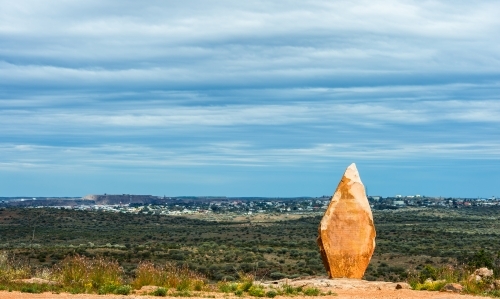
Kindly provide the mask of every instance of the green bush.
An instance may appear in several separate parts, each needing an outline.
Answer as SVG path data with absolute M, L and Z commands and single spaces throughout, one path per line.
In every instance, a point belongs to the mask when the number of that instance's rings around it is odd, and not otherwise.
M 132 287 L 129 285 L 123 285 L 118 287 L 117 287 L 114 292 L 114 294 L 123 295 L 129 295 L 131 293 Z
M 259 297 L 264 297 L 265 293 L 265 291 L 262 287 L 253 285 L 253 286 L 249 288 L 248 293 L 250 296 Z
M 490 291 L 484 292 L 483 294 L 487 296 L 496 297 L 500 297 L 500 290 L 492 290 Z
M 165 297 L 167 294 L 167 289 L 163 288 L 164 287 L 160 287 L 156 289 L 152 294 L 152 295 L 157 296 Z
M 40 287 L 40 285 L 33 284 L 29 284 L 31 285 L 28 285 L 21 287 L 20 291 L 24 293 L 42 293 L 44 291 L 43 288 Z
M 202 291 L 204 284 L 204 282 L 202 281 L 196 281 L 195 280 L 194 285 L 193 287 L 195 291 Z
M 287 277 L 288 276 L 280 272 L 274 272 L 270 274 L 270 278 L 277 280 L 282 279 Z
M 415 287 L 414 289 L 417 290 L 439 291 L 447 284 L 447 282 L 443 280 L 433 281 L 428 280 L 423 283 L 418 283 Z
M 321 293 L 319 289 L 315 288 L 307 288 L 303 290 L 304 295 L 309 296 L 317 296 L 321 294 L 319 293 Z
M 269 298 L 273 298 L 277 296 L 277 292 L 274 290 L 270 290 L 266 292 L 265 295 L 265 296 Z
M 427 279 L 437 280 L 438 278 L 438 269 L 430 265 L 425 265 L 424 269 L 420 272 L 420 282 L 422 283 Z
M 76 287 L 72 287 L 68 289 L 68 292 L 71 294 L 78 294 L 85 293 L 86 290 L 84 288 Z
M 172 296 L 177 297 L 192 297 L 192 294 L 188 291 L 178 291 L 180 292 L 176 292 L 172 294 Z
M 96 292 L 100 295 L 112 294 L 121 295 L 129 295 L 132 290 L 132 287 L 128 285 L 123 285 L 119 286 L 115 285 L 105 285 L 101 287 L 100 287 L 98 291 Z
M 460 257 L 459 259 L 460 261 L 468 264 L 471 268 L 475 269 L 483 267 L 486 267 L 490 269 L 493 269 L 495 265 L 495 258 L 493 253 L 486 251 L 482 249 L 477 252 L 473 254 Z
M 111 284 L 109 285 L 105 285 L 101 286 L 98 290 L 98 294 L 100 295 L 111 294 L 115 292 L 115 290 L 119 287 L 116 285 Z
M 254 280 L 254 276 L 250 274 L 245 273 L 240 271 L 238 274 L 239 278 L 238 282 L 239 282 L 238 288 L 246 292 L 248 291 L 253 284 Z
M 297 291 L 293 286 L 286 284 L 282 286 L 283 292 L 286 295 L 293 295 L 297 293 Z
M 218 284 L 218 288 L 221 292 L 225 293 L 229 293 L 234 292 L 238 289 L 238 285 L 237 283 L 223 282 L 219 282 Z
M 183 279 L 177 284 L 176 289 L 177 291 L 181 292 L 185 291 L 189 291 L 191 286 L 191 281 L 187 279 Z
M 243 290 L 237 289 L 239 290 L 237 290 L 233 293 L 237 296 L 242 296 L 244 294 Z

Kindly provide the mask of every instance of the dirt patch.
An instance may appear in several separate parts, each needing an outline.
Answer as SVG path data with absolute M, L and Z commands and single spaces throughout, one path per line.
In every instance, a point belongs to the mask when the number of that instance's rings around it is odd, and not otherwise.
M 277 287 L 286 284 L 296 287 L 316 287 L 326 294 L 329 290 L 338 296 L 323 296 L 315 298 L 328 298 L 351 299 L 365 298 L 382 299 L 407 299 L 428 298 L 455 299 L 462 298 L 460 299 L 478 298 L 478 296 L 455 294 L 457 293 L 441 292 L 417 291 L 411 290 L 409 284 L 402 282 L 398 283 L 378 281 L 371 281 L 352 279 L 331 279 L 321 277 L 310 279 L 298 279 L 290 280 L 286 279 L 274 281 L 261 282 L 261 284 L 267 288 L 274 286 Z M 299 296 L 294 298 L 312 298 Z
M 406 283 L 402 282 L 398 283 L 378 281 L 369 281 L 363 280 L 342 278 L 340 279 L 329 279 L 325 277 L 318 277 L 310 279 L 312 278 L 285 279 L 272 281 L 260 282 L 260 284 L 267 288 L 274 287 L 280 287 L 284 285 L 290 285 L 294 287 L 316 287 L 324 292 L 342 290 L 387 290 L 406 289 L 410 289 L 410 286 Z
M 23 279 L 15 280 L 13 282 L 19 283 L 36 284 L 41 284 L 56 285 L 57 283 L 57 282 L 45 279 L 39 278 L 31 278 L 27 279 Z

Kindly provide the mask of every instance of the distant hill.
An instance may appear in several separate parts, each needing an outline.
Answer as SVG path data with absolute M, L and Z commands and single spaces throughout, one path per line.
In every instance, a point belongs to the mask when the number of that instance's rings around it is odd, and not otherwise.
M 236 197 L 214 196 L 189 196 L 163 197 L 148 195 L 116 194 L 106 194 L 102 195 L 90 194 L 83 197 L 39 197 L 35 198 L 31 197 L 0 197 L 0 206 L 15 206 L 19 207 L 42 206 L 54 207 L 54 206 L 107 205 L 122 205 L 126 206 L 131 205 L 162 205 L 174 202 L 180 204 L 216 202 L 243 201 L 277 201 L 286 200 L 290 202 L 308 200 L 312 198 L 308 197 L 281 198 L 251 197 Z M 320 199 L 329 199 L 329 197 L 323 197 Z
M 132 195 L 128 194 L 116 195 L 110 195 L 107 194 L 103 195 L 88 195 L 82 198 L 85 200 L 89 200 L 95 202 L 96 205 L 118 205 L 123 204 L 121 205 L 138 204 L 164 204 L 167 200 L 167 199 L 155 196 L 149 195 Z
M 39 198 L 35 199 L 15 198 L 14 199 L 10 198 L 4 198 L 0 200 L 0 206 L 10 206 L 21 207 L 42 206 L 46 206 L 50 207 L 59 206 L 67 206 L 88 205 L 94 205 L 96 202 L 89 200 L 85 200 L 81 198 Z

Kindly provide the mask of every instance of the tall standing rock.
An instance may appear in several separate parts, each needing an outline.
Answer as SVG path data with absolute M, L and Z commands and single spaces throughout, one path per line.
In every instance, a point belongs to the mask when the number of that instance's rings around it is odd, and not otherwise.
M 355 164 L 353 163 L 346 170 L 340 182 L 322 219 L 318 230 L 319 234 L 317 241 L 319 246 L 323 262 L 330 278 L 354 278 L 361 279 L 371 259 L 375 246 L 375 239 L 376 233 L 371 210 L 366 195 L 364 186 L 361 181 Z

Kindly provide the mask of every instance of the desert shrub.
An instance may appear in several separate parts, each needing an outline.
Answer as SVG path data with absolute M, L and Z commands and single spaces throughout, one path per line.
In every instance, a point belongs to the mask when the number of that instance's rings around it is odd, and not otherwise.
M 205 283 L 205 276 L 191 270 L 185 266 L 179 267 L 169 263 L 162 265 L 156 265 L 150 262 L 141 262 L 137 268 L 135 278 L 132 283 L 133 288 L 138 289 L 145 285 L 153 285 L 171 288 L 175 288 L 179 291 L 186 291 L 194 289 L 201 290 Z
M 132 287 L 129 285 L 121 285 L 123 286 L 118 286 L 113 293 L 115 294 L 122 295 L 129 295 L 131 293 Z
M 5 251 L 0 251 L 0 282 L 9 282 L 13 280 L 18 279 L 29 278 L 31 274 L 31 270 L 27 266 L 20 262 L 16 260 Z
M 99 288 L 97 292 L 98 292 L 99 295 L 112 294 L 116 290 L 118 286 L 116 285 L 110 284 L 112 285 L 104 285 Z
M 465 293 L 476 294 L 482 293 L 484 288 L 481 284 L 482 283 L 477 283 L 476 281 L 470 280 L 464 280 L 462 283 L 464 290 L 463 290 Z
M 238 285 L 237 283 L 225 282 L 219 282 L 218 284 L 218 288 L 221 292 L 225 293 L 229 293 L 234 292 L 237 290 L 238 290 Z
M 106 290 L 121 285 L 123 270 L 117 262 L 112 260 L 107 260 L 101 257 L 95 258 L 88 258 L 84 256 L 77 255 L 73 256 L 70 256 L 63 260 L 61 264 L 54 267 L 54 274 L 56 278 L 62 285 L 76 289 L 83 289 L 87 291 L 95 291 Z
M 167 289 L 166 289 L 162 287 L 158 288 L 152 293 L 152 295 L 157 296 L 165 297 L 167 294 Z
M 422 286 L 416 286 L 419 285 L 423 285 L 427 281 L 444 281 L 450 283 L 459 283 L 468 278 L 471 273 L 467 266 L 455 267 L 451 266 L 435 267 L 428 265 L 426 265 L 420 272 L 416 271 L 410 272 L 407 279 L 408 283 L 414 288 L 422 288 Z M 423 288 L 427 289 L 432 286 L 427 285 Z
M 303 290 L 303 294 L 307 296 L 316 296 L 320 295 L 321 292 L 320 291 L 318 288 L 307 288 Z
M 47 284 L 27 283 L 22 283 L 16 282 L 14 283 L 8 283 L 10 284 L 4 286 L 0 286 L 0 290 L 17 291 L 23 292 L 26 293 L 32 293 L 36 294 L 46 292 L 58 293 L 62 290 L 60 286 L 51 285 Z
M 239 289 L 245 292 L 249 292 L 248 291 L 253 285 L 254 280 L 254 276 L 250 274 L 242 273 L 244 272 L 240 272 L 238 273 L 239 277 L 239 285 L 238 289 Z
M 282 285 L 282 292 L 286 295 L 295 295 L 299 293 L 300 292 L 302 292 L 302 288 L 300 287 L 297 288 L 287 284 L 283 284 L 285 285 Z
M 174 293 L 171 295 L 174 297 L 192 297 L 192 294 L 188 291 L 179 291 Z
M 193 285 L 193 289 L 196 291 L 202 291 L 205 284 L 204 281 L 195 281 Z
M 441 280 L 435 281 L 428 280 L 423 283 L 417 283 L 414 289 L 417 290 L 424 290 L 435 291 L 439 291 L 445 286 L 447 282 L 445 280 Z
M 492 290 L 492 286 L 494 283 L 494 277 L 484 278 L 484 276 L 481 280 L 477 281 L 473 278 L 471 279 L 470 275 L 467 275 L 466 278 L 461 281 L 461 283 L 464 287 L 464 293 L 474 294 L 477 295 L 481 295 L 496 296 L 495 293 L 500 293 L 500 292 Z M 472 272 L 469 273 L 472 274 Z
M 250 296 L 259 297 L 264 297 L 265 293 L 265 290 L 260 286 L 259 286 L 254 285 L 249 288 L 248 293 Z
M 135 278 L 132 284 L 134 288 L 138 289 L 146 285 L 153 285 L 160 286 L 165 284 L 166 276 L 162 267 L 159 267 L 149 262 L 141 262 L 138 266 L 135 273 Z
M 438 278 L 438 269 L 430 265 L 426 265 L 422 271 L 420 273 L 420 282 L 422 283 L 429 278 L 433 280 L 437 280 Z
M 189 291 L 193 283 L 189 280 L 187 279 L 183 279 L 177 284 L 176 289 L 177 291 L 181 292 L 185 291 Z
M 265 295 L 265 296 L 269 298 L 273 298 L 277 296 L 277 292 L 274 290 L 270 290 L 266 292 Z
M 128 295 L 131 293 L 132 287 L 129 285 L 119 285 L 121 286 L 113 285 L 106 285 L 99 288 L 98 293 L 98 294 L 102 295 L 109 294 Z
M 244 292 L 243 290 L 237 290 L 233 293 L 237 296 L 243 296 Z
M 420 273 L 416 272 L 411 272 L 408 276 L 408 282 L 413 289 L 418 290 L 440 291 L 447 283 L 458 283 L 464 286 L 464 293 L 480 294 L 485 292 L 490 288 L 492 281 L 487 281 L 485 280 L 478 282 L 469 279 L 470 274 L 472 273 L 468 266 L 463 265 L 459 267 L 446 266 L 442 267 L 425 266 Z
M 31 284 L 20 287 L 22 288 L 19 290 L 24 293 L 43 293 L 44 291 L 44 289 L 38 285 L 34 284 Z
M 495 275 L 499 275 L 500 269 L 500 254 L 493 254 L 493 253 L 483 249 L 482 249 L 477 252 L 470 254 L 465 254 L 459 257 L 458 261 L 469 266 L 469 269 L 472 270 L 477 269 L 482 267 L 486 267 L 495 271 Z
M 288 276 L 280 272 L 274 272 L 270 274 L 270 278 L 278 280 L 278 279 L 282 279 L 287 277 Z
M 248 263 L 242 263 L 241 265 L 240 263 L 240 268 L 245 272 L 249 272 L 253 270 L 254 266 L 252 264 Z

